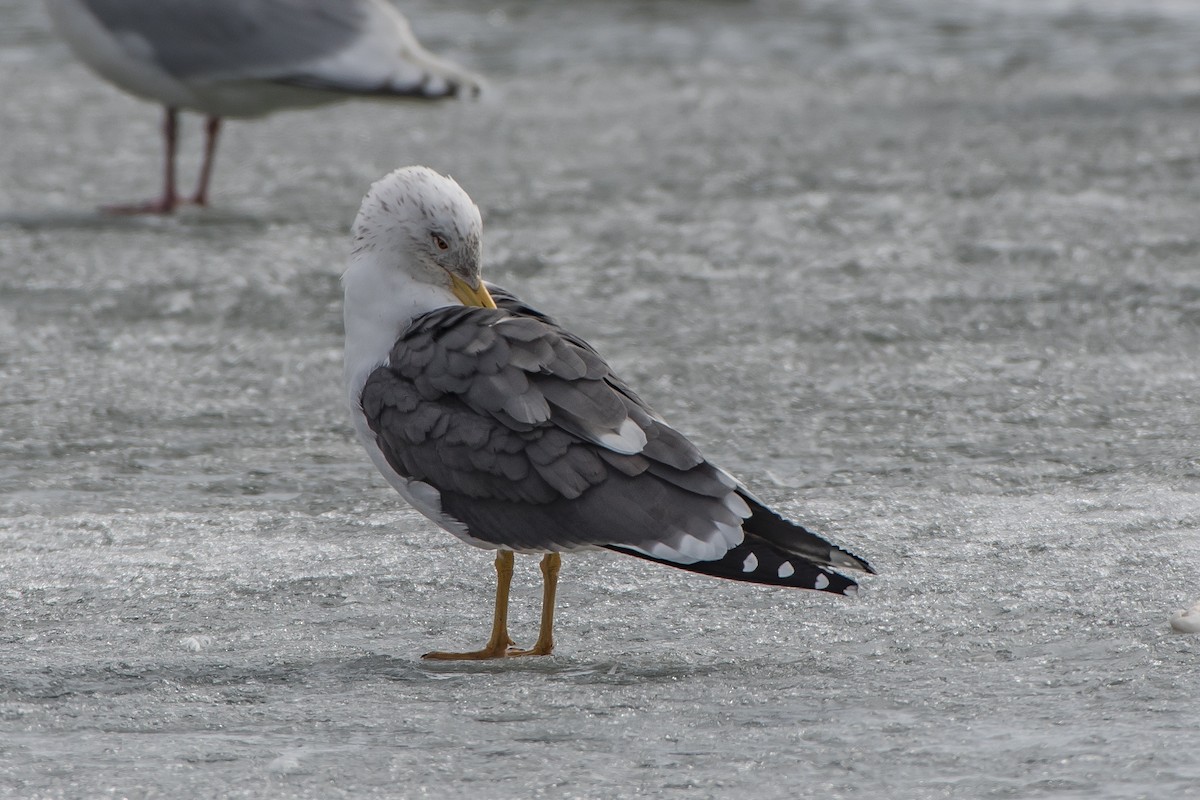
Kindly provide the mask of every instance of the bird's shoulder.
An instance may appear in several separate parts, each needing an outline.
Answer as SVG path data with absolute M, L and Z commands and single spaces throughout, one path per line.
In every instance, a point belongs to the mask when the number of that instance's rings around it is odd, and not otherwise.
M 563 383 L 578 391 L 603 393 L 602 384 L 613 372 L 596 351 L 549 320 L 500 308 L 493 309 L 458 306 L 434 310 L 417 318 L 403 331 L 389 354 L 388 367 L 427 392 L 467 396 L 470 402 L 489 412 L 512 404 L 508 402 L 535 389 L 554 391 L 553 383 Z M 536 415 L 517 413 L 513 418 L 530 424 L 541 420 Z

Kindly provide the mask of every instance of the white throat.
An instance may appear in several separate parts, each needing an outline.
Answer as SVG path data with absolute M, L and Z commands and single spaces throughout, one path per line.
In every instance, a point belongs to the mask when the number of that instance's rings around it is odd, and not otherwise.
M 387 361 L 390 352 L 399 336 L 415 318 L 434 309 L 462 304 L 448 288 L 417 281 L 405 270 L 380 263 L 374 253 L 366 252 L 354 258 L 342 278 L 345 292 L 344 305 L 345 348 L 344 355 L 344 378 L 352 409 L 357 410 L 358 398 L 364 383 L 372 371 Z

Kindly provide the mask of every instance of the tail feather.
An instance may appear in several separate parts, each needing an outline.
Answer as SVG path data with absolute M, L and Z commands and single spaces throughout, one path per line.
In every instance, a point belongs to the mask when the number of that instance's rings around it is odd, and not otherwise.
M 819 565 L 862 571 L 871 574 L 877 573 L 865 560 L 831 543 L 801 526 L 780 516 L 760 502 L 749 491 L 739 490 L 739 494 L 751 508 L 752 516 L 742 525 L 747 534 L 759 537 L 769 542 L 784 552 L 805 558 Z
M 846 595 L 856 594 L 857 584 L 852 580 L 800 557 L 783 552 L 768 542 L 749 536 L 743 543 L 732 548 L 721 559 L 683 564 L 649 555 L 625 547 L 609 545 L 608 549 L 689 571 L 737 581 L 822 591 Z

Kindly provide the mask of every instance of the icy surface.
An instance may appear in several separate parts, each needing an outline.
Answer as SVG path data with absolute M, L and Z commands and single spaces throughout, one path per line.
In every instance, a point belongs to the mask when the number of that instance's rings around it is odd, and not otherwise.
M 1200 637 L 1171 632 L 1168 615 L 1200 598 L 1200 9 L 1191 1 L 600 2 L 407 2 L 417 32 L 431 48 L 489 75 L 493 92 L 486 102 L 426 108 L 357 103 L 230 125 L 217 162 L 215 209 L 168 219 L 107 220 L 97 204 L 148 198 L 158 189 L 158 111 L 96 80 L 50 35 L 40 3 L 0 0 L 0 797 L 382 797 L 1131 798 L 1193 795 L 1200 779 Z M 867 557 L 882 571 L 855 601 L 726 583 L 599 553 L 565 560 L 555 657 L 484 665 L 422 664 L 421 651 L 483 643 L 491 595 L 490 555 L 463 546 L 401 505 L 352 440 L 340 393 L 340 286 L 348 225 L 369 182 L 405 162 L 453 173 L 485 211 L 487 275 L 572 323 L 669 419 L 778 508 Z M 537 624 L 537 561 L 518 559 L 514 635 L 527 645 Z M 197 121 L 186 118 L 184 187 L 197 165 Z

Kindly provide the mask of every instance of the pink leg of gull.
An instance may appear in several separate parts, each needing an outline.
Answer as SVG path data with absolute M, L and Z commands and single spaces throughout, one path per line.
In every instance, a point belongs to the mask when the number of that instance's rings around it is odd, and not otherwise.
M 212 171 L 212 166 L 221 125 L 221 118 L 217 116 L 207 116 L 205 124 L 205 141 L 203 159 L 196 190 L 189 202 L 205 208 L 208 204 L 208 192 Z
M 164 169 L 164 186 L 162 196 L 158 199 L 136 204 L 104 206 L 103 212 L 118 215 L 155 214 L 171 214 L 178 203 L 175 187 L 175 159 L 178 135 L 178 109 L 171 107 L 164 107 L 163 133 L 165 154 Z

